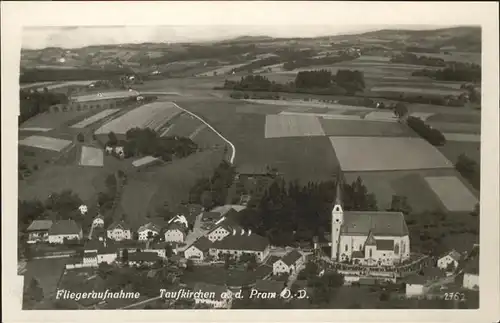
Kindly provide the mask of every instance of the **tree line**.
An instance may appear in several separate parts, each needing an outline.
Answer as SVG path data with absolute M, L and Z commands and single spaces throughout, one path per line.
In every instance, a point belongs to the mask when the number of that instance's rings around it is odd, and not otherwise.
M 237 91 L 283 92 L 294 93 L 334 94 L 342 95 L 348 93 L 352 94 L 363 91 L 365 87 L 364 74 L 356 70 L 338 70 L 334 76 L 329 70 L 315 70 L 313 71 L 302 71 L 297 74 L 295 81 L 284 84 L 271 81 L 266 76 L 256 75 L 250 75 L 242 77 L 239 81 L 235 81 L 225 80 L 223 89 L 229 89 Z
M 418 65 L 433 66 L 442 67 L 446 66 L 446 62 L 441 58 L 432 57 L 426 56 L 421 55 L 421 56 L 411 53 L 404 53 L 402 54 L 393 56 L 390 61 L 392 63 L 400 63 L 405 64 Z
M 303 57 L 288 61 L 283 64 L 283 70 L 290 71 L 299 68 L 303 67 L 314 66 L 329 65 L 352 60 L 356 59 L 358 57 L 350 55 L 343 54 L 338 56 L 327 56 L 319 58 L 307 57 Z
M 68 102 L 68 98 L 65 94 L 61 93 L 57 93 L 49 92 L 46 86 L 41 93 L 35 89 L 33 90 L 25 90 L 21 89 L 19 94 L 20 100 L 20 114 L 18 118 L 19 125 L 32 117 L 44 112 L 48 111 L 49 107 L 56 104 L 64 104 Z
M 57 68 L 37 69 L 38 68 L 31 69 L 22 69 L 20 77 L 20 83 L 31 83 L 49 81 L 69 81 L 86 80 L 109 79 L 113 79 L 127 73 L 133 73 L 133 71 L 128 68 L 120 68 L 108 68 L 104 69 L 90 68 L 79 68 L 63 69 Z
M 409 116 L 406 121 L 407 125 L 415 131 L 420 136 L 431 144 L 435 146 L 441 146 L 446 143 L 446 139 L 442 133 L 437 129 L 433 128 L 428 125 L 422 120 L 420 118 Z
M 437 70 L 433 70 L 425 69 L 419 70 L 412 72 L 412 76 L 423 76 L 431 78 L 436 80 L 443 81 L 471 82 L 477 83 L 481 81 L 481 66 L 477 64 L 471 63 L 453 62 L 445 68 Z

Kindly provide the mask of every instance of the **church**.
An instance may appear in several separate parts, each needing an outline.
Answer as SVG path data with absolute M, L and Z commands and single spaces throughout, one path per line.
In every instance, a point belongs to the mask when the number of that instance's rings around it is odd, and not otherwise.
M 346 261 L 356 264 L 370 266 L 392 266 L 407 260 L 410 256 L 410 241 L 408 228 L 405 221 L 404 216 L 401 212 L 369 211 L 343 211 L 339 196 L 338 194 L 336 204 L 333 208 L 332 213 L 331 235 L 332 239 L 331 246 L 331 256 L 332 260 L 342 262 Z

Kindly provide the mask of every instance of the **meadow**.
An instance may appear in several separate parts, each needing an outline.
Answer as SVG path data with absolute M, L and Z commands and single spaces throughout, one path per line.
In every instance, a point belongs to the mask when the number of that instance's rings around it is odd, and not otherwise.
M 82 120 L 75 124 L 70 127 L 75 128 L 84 128 L 94 123 L 111 115 L 120 110 L 118 109 L 107 109 L 100 112 Z
M 417 135 L 407 127 L 399 123 L 378 121 L 354 120 L 338 120 L 321 118 L 320 122 L 325 135 L 330 136 L 348 136 L 387 137 L 414 137 Z
M 139 95 L 139 92 L 135 91 L 111 91 L 107 92 L 102 92 L 90 94 L 75 96 L 72 97 L 73 102 L 82 103 L 99 100 L 114 99 L 122 99 L 132 97 Z
M 63 125 L 71 123 L 75 120 L 89 113 L 86 111 L 67 111 L 65 112 L 49 113 L 47 112 L 39 114 L 31 118 L 20 125 L 20 130 L 23 130 L 23 128 L 45 128 L 50 129 L 59 127 Z
M 33 135 L 19 140 L 19 145 L 21 145 L 38 148 L 43 149 L 51 150 L 59 152 L 71 144 L 70 140 L 59 139 L 57 138 L 48 137 Z
M 453 212 L 469 212 L 473 210 L 476 203 L 478 203 L 478 200 L 466 186 L 455 176 L 441 176 L 439 177 L 424 177 L 427 183 L 440 199 L 448 211 Z
M 318 118 L 313 116 L 304 116 L 282 115 L 266 115 L 265 138 L 297 137 L 308 136 L 323 136 L 325 135 Z

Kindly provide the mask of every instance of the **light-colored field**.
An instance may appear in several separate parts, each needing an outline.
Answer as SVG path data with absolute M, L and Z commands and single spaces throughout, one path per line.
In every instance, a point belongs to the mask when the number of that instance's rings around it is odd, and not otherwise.
M 400 123 L 392 122 L 368 121 L 364 120 L 338 120 L 323 118 L 320 121 L 325 135 L 330 136 L 363 136 L 365 137 L 369 136 L 396 137 L 412 137 L 416 136 L 414 132 L 411 131 L 406 127 Z
M 410 116 L 414 117 L 419 118 L 424 121 L 425 121 L 430 117 L 434 115 L 434 113 L 426 112 L 412 112 L 411 111 Z
M 452 163 L 446 158 L 434 147 L 420 138 L 414 138 L 368 137 L 329 137 L 343 171 L 371 171 L 424 169 L 445 168 L 449 168 L 453 167 Z
M 48 90 L 54 90 L 54 89 L 66 87 L 71 86 L 87 86 L 96 82 L 98 81 L 94 80 L 89 80 L 87 81 L 70 81 L 54 84 L 46 86 Z
M 447 141 L 454 141 L 473 142 L 480 142 L 481 140 L 481 135 L 477 134 L 473 134 L 455 133 L 445 133 L 442 135 L 444 135 Z
M 82 146 L 80 161 L 79 165 L 84 166 L 95 166 L 102 167 L 104 164 L 104 155 L 102 149 L 91 147 L 86 146 Z
M 291 107 L 307 107 L 312 108 L 319 107 L 323 107 L 331 109 L 348 111 L 346 110 L 367 111 L 373 111 L 372 108 L 356 106 L 348 105 L 333 103 L 327 103 L 316 101 L 308 101 L 308 102 L 296 100 L 274 100 L 252 99 L 243 100 L 243 101 L 260 104 L 269 105 L 273 105 Z
M 66 147 L 71 144 L 72 140 L 67 140 L 49 137 L 37 136 L 30 136 L 18 141 L 20 145 L 21 145 L 51 150 L 56 151 L 61 151 Z
M 71 100 L 78 103 L 88 102 L 93 101 L 113 99 L 122 99 L 139 95 L 139 92 L 135 91 L 113 91 L 111 92 L 104 92 L 85 95 L 71 97 Z
M 397 121 L 398 119 L 392 111 L 375 111 L 367 114 L 364 118 L 366 120 L 386 121 Z
M 23 123 L 20 127 L 23 128 L 56 128 L 73 120 L 88 113 L 88 111 L 82 111 L 71 111 L 51 113 L 47 112 L 39 114 L 31 118 Z
M 478 199 L 470 191 L 456 176 L 441 176 L 439 177 L 424 177 L 427 183 L 440 199 L 448 211 L 456 212 L 465 211 L 472 211 L 476 203 L 478 203 Z
M 324 136 L 325 134 L 317 117 L 311 116 L 276 115 L 266 115 L 265 134 L 265 138 L 297 137 L 308 136 Z
M 392 87 L 372 87 L 369 91 L 376 92 L 393 92 L 425 94 L 442 95 L 459 95 L 464 91 L 450 88 L 448 89 L 441 88 L 441 89 L 426 88 L 412 87 L 396 87 L 390 86 Z
M 98 113 L 79 122 L 70 127 L 74 128 L 84 128 L 120 110 L 118 109 L 107 109 Z
M 139 167 L 153 162 L 158 160 L 158 158 L 151 156 L 147 156 L 140 158 L 132 162 L 132 165 L 135 167 Z
M 21 131 L 29 131 L 42 132 L 46 132 L 52 130 L 52 128 L 33 127 L 26 127 L 18 129 Z
M 188 137 L 202 124 L 199 120 L 190 115 L 184 112 L 182 115 L 172 120 L 173 124 L 169 131 L 165 135 L 169 136 L 173 136 Z
M 48 82 L 39 82 L 27 84 L 24 84 L 20 85 L 20 89 L 30 89 L 37 88 L 49 85 L 55 83 L 55 82 L 50 81 Z
M 288 116 L 314 117 L 332 120 L 368 121 L 389 122 L 398 122 L 398 118 L 389 118 L 387 112 L 369 112 L 374 114 L 372 116 L 370 119 L 366 119 L 366 114 L 364 117 L 360 114 L 356 113 L 357 114 L 346 113 L 345 111 L 341 112 L 337 111 L 333 111 L 326 113 L 315 113 L 307 112 L 303 113 L 299 112 L 293 112 L 283 111 L 279 115 Z M 381 115 L 377 114 L 381 113 Z
M 105 124 L 94 133 L 99 134 L 106 134 L 110 132 L 113 132 L 117 134 L 125 134 L 128 130 L 136 127 L 143 128 L 148 128 L 156 130 L 177 114 L 183 112 L 170 102 L 154 102 L 152 103 L 146 104 L 131 111 Z

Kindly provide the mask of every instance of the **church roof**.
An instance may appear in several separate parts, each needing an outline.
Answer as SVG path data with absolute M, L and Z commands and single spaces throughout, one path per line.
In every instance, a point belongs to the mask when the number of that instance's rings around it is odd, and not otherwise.
M 408 229 L 404 219 L 404 215 L 400 212 L 381 212 L 373 211 L 369 212 L 361 211 L 346 211 L 344 214 L 344 222 L 342 226 L 341 233 L 345 235 L 368 235 L 370 231 L 376 236 L 403 236 L 408 235 Z
M 367 239 L 365 243 L 365 245 L 376 245 L 377 243 L 376 239 L 374 237 L 372 232 L 370 232 Z

